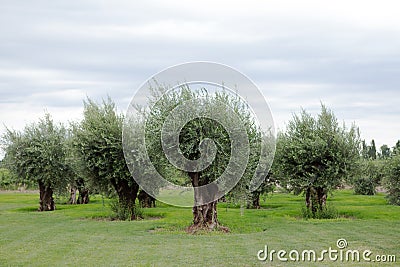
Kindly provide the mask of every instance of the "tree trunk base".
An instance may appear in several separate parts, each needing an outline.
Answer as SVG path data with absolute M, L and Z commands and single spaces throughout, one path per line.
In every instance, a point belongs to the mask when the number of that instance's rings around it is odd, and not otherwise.
M 118 183 L 114 181 L 114 188 L 116 189 L 118 196 L 118 201 L 121 208 L 126 210 L 129 214 L 130 212 L 130 217 L 124 219 L 135 220 L 141 218 L 141 216 L 137 216 L 136 212 L 136 208 L 135 201 L 137 197 L 139 189 L 139 186 L 135 183 L 131 184 L 126 180 L 120 180 Z
M 194 234 L 200 231 L 205 232 L 216 231 L 229 232 L 229 228 L 220 225 L 218 221 L 217 214 L 217 201 L 215 201 L 210 203 L 199 206 L 194 206 L 192 210 L 193 214 L 193 224 L 186 229 L 186 232 Z
M 248 203 L 247 208 L 250 209 L 261 209 L 260 202 L 260 193 L 258 192 L 253 192 L 252 195 L 251 203 Z
M 77 190 L 76 187 L 71 187 L 70 192 L 70 197 L 67 203 L 67 204 L 71 204 L 73 205 L 77 204 L 76 198 L 77 194 Z
M 318 211 L 322 211 L 326 206 L 327 192 L 324 188 L 320 187 L 312 187 L 312 186 L 307 188 L 306 193 L 306 207 L 314 214 Z
M 79 196 L 77 202 L 77 204 L 88 204 L 89 202 L 89 190 L 87 189 L 80 189 L 79 192 Z
M 51 187 L 50 186 L 46 186 L 44 183 L 40 182 L 39 181 L 40 197 L 40 203 L 39 201 L 40 207 L 39 205 L 38 211 L 51 211 L 55 210 L 55 203 L 53 197 L 53 191 Z

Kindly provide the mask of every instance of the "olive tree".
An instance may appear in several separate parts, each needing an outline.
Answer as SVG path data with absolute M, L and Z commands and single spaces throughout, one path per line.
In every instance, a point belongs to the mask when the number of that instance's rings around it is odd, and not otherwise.
M 72 174 L 70 166 L 66 160 L 66 129 L 61 125 L 56 125 L 48 114 L 38 122 L 25 127 L 21 132 L 8 129 L 2 139 L 3 147 L 6 153 L 6 160 L 11 170 L 21 179 L 27 179 L 38 184 L 40 192 L 40 202 L 39 211 L 50 211 L 55 209 L 55 205 L 53 195 L 54 191 L 62 192 L 70 182 L 72 178 Z
M 163 87 L 153 89 L 152 102 L 152 107 L 146 115 L 146 150 L 152 162 L 159 173 L 166 174 L 174 167 L 164 152 L 170 147 L 179 150 L 179 154 L 186 158 L 180 162 L 176 162 L 186 174 L 186 180 L 182 184 L 190 184 L 194 189 L 193 222 L 189 230 L 204 229 L 214 229 L 220 227 L 217 215 L 217 202 L 221 184 L 211 187 L 209 191 L 201 191 L 201 188 L 214 182 L 216 182 L 225 172 L 232 177 L 239 176 L 243 179 L 233 188 L 234 196 L 239 196 L 250 187 L 250 181 L 256 169 L 260 156 L 260 144 L 263 136 L 251 114 L 249 107 L 237 96 L 226 92 L 209 92 L 204 88 L 193 90 L 186 86 L 182 86 L 179 90 L 167 93 Z M 164 132 L 167 119 L 173 114 L 176 122 L 189 118 L 179 130 L 179 143 L 178 148 L 167 140 L 165 145 L 161 142 Z M 242 142 L 231 137 L 235 133 L 244 130 L 250 151 L 240 148 L 234 152 L 235 142 Z M 207 166 L 202 169 L 194 169 L 189 166 L 193 162 L 203 158 Z M 229 172 L 228 166 L 238 166 L 244 164 L 242 172 Z M 235 155 L 240 155 L 246 157 L 246 162 L 235 162 Z M 204 109 L 207 116 L 195 116 L 194 114 L 203 114 Z M 184 106 L 179 112 L 173 112 Z M 211 139 L 214 145 L 209 145 Z M 234 128 L 230 133 L 229 127 Z M 209 200 L 202 202 L 205 198 Z M 244 144 L 237 144 L 239 147 Z
M 123 116 L 118 114 L 114 102 L 109 98 L 99 104 L 90 99 L 84 100 L 84 117 L 80 124 L 74 126 L 74 145 L 84 164 L 85 172 L 91 183 L 103 192 L 107 192 L 110 187 L 113 188 L 118 196 L 119 207 L 127 211 L 127 215 L 131 219 L 136 219 L 135 208 L 135 202 L 139 189 L 139 187 L 132 177 L 125 162 L 122 145 L 122 134 Z
M 357 170 L 354 175 L 350 180 L 350 182 L 354 187 L 355 194 L 366 195 L 374 195 L 376 192 L 376 187 L 381 184 L 382 179 L 385 175 L 384 168 L 387 163 L 387 159 L 376 159 L 376 160 L 361 158 L 357 163 L 358 165 Z
M 286 132 L 282 132 L 278 134 L 276 153 L 273 169 L 275 174 L 279 177 L 280 183 L 297 194 L 304 193 L 306 206 L 308 210 L 314 214 L 325 209 L 328 192 L 336 188 L 346 179 L 352 175 L 357 165 L 356 163 L 360 156 L 360 142 L 358 129 L 353 125 L 348 129 L 344 126 L 340 126 L 333 112 L 323 105 L 321 105 L 321 113 L 315 118 L 304 110 L 298 115 L 294 114 L 292 120 L 289 121 Z

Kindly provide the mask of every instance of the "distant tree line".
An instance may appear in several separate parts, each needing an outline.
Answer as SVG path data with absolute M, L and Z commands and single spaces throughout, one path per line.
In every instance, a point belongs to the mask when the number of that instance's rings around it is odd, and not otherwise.
M 362 158 L 375 160 L 376 159 L 387 159 L 394 155 L 400 153 L 400 139 L 391 149 L 387 144 L 383 144 L 380 148 L 380 150 L 377 150 L 374 139 L 372 139 L 371 144 L 369 145 L 368 146 L 365 140 L 362 141 Z
M 384 144 L 377 151 L 374 140 L 371 141 L 370 145 L 366 145 L 365 139 L 362 143 L 362 156 L 359 162 L 359 172 L 357 176 L 353 181 L 354 189 L 357 194 L 372 195 L 376 193 L 376 187 L 381 186 L 388 191 L 387 197 L 390 203 L 393 204 L 399 205 L 400 201 L 400 179 L 398 169 L 397 171 L 400 154 L 400 140 L 398 140 L 394 146 L 390 148 L 388 145 Z
M 117 113 L 114 103 L 109 99 L 98 104 L 88 98 L 84 103 L 84 119 L 78 123 L 72 123 L 67 127 L 61 124 L 54 123 L 50 115 L 46 113 L 44 117 L 39 122 L 28 125 L 21 131 L 8 129 L 2 137 L 2 147 L 6 154 L 2 162 L 3 168 L 7 168 L 13 176 L 16 182 L 28 181 L 37 185 L 40 193 L 39 211 L 55 210 L 54 193 L 62 194 L 68 191 L 70 195 L 69 204 L 84 204 L 89 202 L 89 192 L 98 192 L 108 195 L 117 194 L 119 202 L 119 206 L 128 211 L 129 218 L 134 219 L 136 215 L 133 211 L 139 188 L 126 167 L 122 149 L 122 123 L 123 117 Z

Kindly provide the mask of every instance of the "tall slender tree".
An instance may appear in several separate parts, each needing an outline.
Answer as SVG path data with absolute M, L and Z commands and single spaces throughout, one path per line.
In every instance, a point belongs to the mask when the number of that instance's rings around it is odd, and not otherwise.
M 362 140 L 362 156 L 364 159 L 368 159 L 369 157 L 369 146 L 367 145 L 365 140 Z
M 377 157 L 377 151 L 374 139 L 372 139 L 371 144 L 371 146 L 369 148 L 369 153 L 368 151 L 369 158 L 375 160 Z

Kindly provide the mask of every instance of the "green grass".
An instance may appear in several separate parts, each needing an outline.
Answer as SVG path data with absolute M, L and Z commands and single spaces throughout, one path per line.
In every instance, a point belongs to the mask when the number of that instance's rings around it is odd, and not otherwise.
M 144 210 L 146 220 L 136 221 L 111 221 L 107 219 L 110 214 L 108 202 L 100 197 L 92 197 L 89 205 L 69 205 L 57 204 L 57 211 L 37 213 L 38 193 L 26 193 L 0 192 L 0 266 L 56 266 L 60 265 L 81 266 L 313 266 L 335 266 L 339 264 L 347 266 L 396 266 L 396 263 L 346 263 L 332 262 L 327 259 L 323 262 L 294 262 L 282 263 L 276 259 L 272 262 L 258 262 L 256 254 L 267 245 L 270 249 L 299 250 L 312 249 L 318 252 L 329 247 L 336 248 L 336 239 L 345 238 L 348 243 L 348 249 L 371 250 L 374 254 L 395 255 L 400 262 L 400 207 L 387 205 L 383 194 L 372 196 L 357 196 L 346 190 L 334 192 L 327 200 L 338 210 L 342 217 L 334 220 L 304 220 L 299 218 L 303 202 L 303 197 L 280 193 L 275 193 L 262 202 L 263 210 L 244 210 L 243 217 L 239 208 L 230 207 L 223 203 L 218 206 L 220 222 L 231 229 L 231 233 L 225 234 L 219 232 L 195 235 L 186 234 L 184 230 L 191 222 L 191 208 L 178 208 L 160 204 L 155 208 Z

